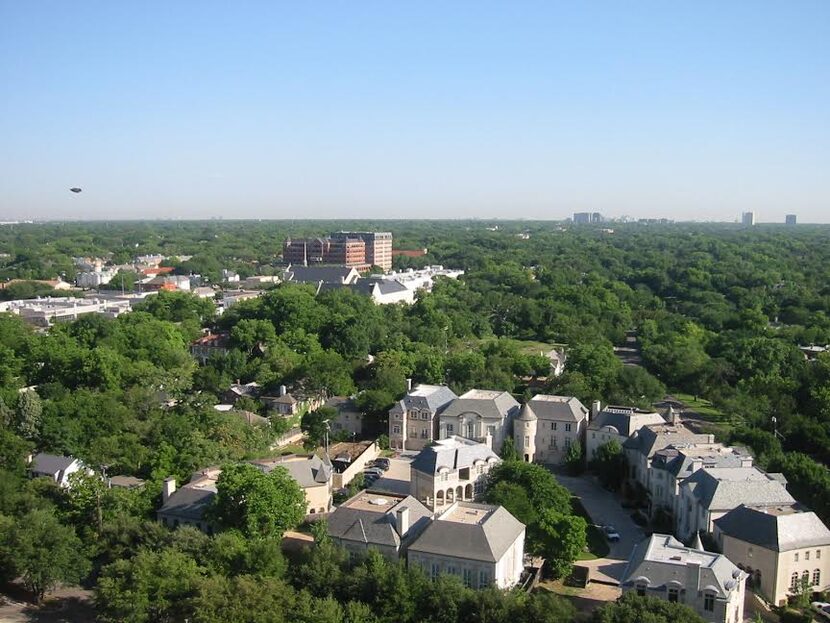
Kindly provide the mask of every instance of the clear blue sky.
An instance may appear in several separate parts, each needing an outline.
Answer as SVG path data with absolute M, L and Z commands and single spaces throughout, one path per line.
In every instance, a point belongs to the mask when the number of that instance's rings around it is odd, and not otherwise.
M 734 220 L 742 210 L 755 209 L 760 221 L 778 221 L 792 211 L 803 221 L 830 222 L 830 1 L 604 1 L 278 2 L 0 0 L 0 218 L 91 218 L 494 217 L 561 218 L 580 210 L 682 219 Z M 76 184 L 85 190 L 77 196 L 67 191 Z

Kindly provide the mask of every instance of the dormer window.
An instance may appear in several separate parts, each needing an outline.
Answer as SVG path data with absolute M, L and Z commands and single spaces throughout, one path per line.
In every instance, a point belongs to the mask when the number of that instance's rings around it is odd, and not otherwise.
M 710 612 L 714 612 L 715 595 L 709 591 L 704 594 L 704 610 Z

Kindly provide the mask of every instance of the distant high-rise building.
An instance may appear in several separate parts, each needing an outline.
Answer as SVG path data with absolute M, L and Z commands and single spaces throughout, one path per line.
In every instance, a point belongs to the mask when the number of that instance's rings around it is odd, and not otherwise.
M 376 264 L 386 272 L 392 269 L 392 234 L 388 232 L 338 232 L 326 237 L 310 238 L 286 239 L 283 246 L 283 259 L 286 263 L 294 265 L 306 265 L 322 263 L 356 267 L 360 270 L 367 269 Z
M 601 213 L 595 212 L 591 214 L 591 222 L 594 223 L 599 223 L 603 222 L 604 219 Z
M 352 239 L 361 239 L 365 244 L 365 262 L 371 266 L 377 266 L 386 271 L 392 270 L 392 236 L 391 232 L 339 232 L 331 235 L 332 240 L 340 240 L 345 238 Z
M 793 214 L 789 214 L 785 216 L 785 224 L 788 225 L 796 225 L 797 223 L 797 215 Z
M 744 212 L 742 215 L 742 224 L 746 226 L 755 226 L 755 213 L 750 211 L 751 212 Z
M 573 218 L 573 222 L 576 224 L 586 224 L 591 222 L 591 213 L 587 212 L 577 212 L 579 213 L 574 213 Z

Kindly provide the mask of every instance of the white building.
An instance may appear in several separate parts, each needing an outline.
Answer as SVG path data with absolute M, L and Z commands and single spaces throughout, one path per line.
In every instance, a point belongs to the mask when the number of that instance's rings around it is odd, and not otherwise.
M 95 313 L 114 318 L 131 310 L 130 302 L 125 300 L 91 298 L 83 299 L 71 297 L 42 297 L 44 298 L 17 300 L 0 302 L 0 312 L 9 312 L 20 316 L 29 323 L 39 327 L 47 327 L 57 322 L 67 322 L 75 320 L 85 314 Z
M 446 386 L 421 384 L 414 389 L 409 391 L 406 396 L 392 407 L 389 412 L 389 430 L 390 448 L 404 450 L 419 450 L 433 442 L 438 437 L 438 414 L 457 398 L 456 394 Z
M 79 460 L 70 456 L 70 457 L 45 453 L 38 453 L 32 457 L 28 469 L 30 477 L 35 478 L 43 477 L 51 479 L 62 488 L 69 488 L 71 484 L 69 478 L 74 473 L 80 472 L 93 473 Z
M 464 274 L 464 270 L 446 269 L 441 265 L 432 265 L 420 270 L 410 269 L 402 271 L 391 271 L 383 275 L 376 276 L 372 278 L 390 281 L 397 281 L 407 289 L 413 292 L 420 290 L 431 291 L 436 277 L 445 277 L 449 279 L 457 279 Z
M 240 275 L 234 271 L 226 269 L 222 269 L 221 276 L 221 280 L 226 283 L 240 283 Z
M 525 461 L 547 464 L 559 464 L 563 462 L 571 445 L 583 443 L 588 421 L 588 409 L 575 397 L 544 395 L 537 395 L 523 406 L 519 415 L 514 422 L 514 442 L 517 452 Z
M 410 465 L 410 495 L 426 505 L 439 511 L 457 501 L 469 501 L 478 498 L 485 490 L 487 476 L 490 470 L 502 460 L 486 445 L 457 436 L 440 440 L 421 450 Z
M 594 458 L 596 451 L 600 446 L 613 440 L 618 442 L 622 446 L 628 438 L 643 426 L 654 424 L 664 424 L 665 420 L 660 414 L 632 407 L 616 406 L 608 406 L 600 412 L 598 403 L 593 403 L 591 413 L 591 419 L 588 426 L 586 441 L 586 455 L 589 461 Z
M 496 390 L 472 389 L 451 402 L 439 415 L 439 438 L 443 439 L 457 435 L 482 443 L 495 450 L 500 451 L 505 438 L 510 435 L 513 419 L 519 412 L 520 406 L 510 393 Z
M 410 566 L 418 566 L 433 579 L 442 574 L 457 575 L 469 588 L 485 588 L 491 586 L 507 589 L 519 583 L 523 569 L 525 526 L 504 508 L 468 502 L 457 502 L 430 523 L 408 548 L 407 557 Z
M 671 536 L 662 534 L 655 534 L 636 545 L 623 574 L 621 583 L 622 593 L 635 592 L 641 596 L 647 596 L 687 605 L 708 623 L 743 623 L 743 618 L 746 574 L 737 567 L 725 556 L 700 549 L 688 548 Z
M 95 288 L 110 283 L 117 273 L 117 269 L 99 269 L 101 270 L 87 271 L 78 273 L 76 277 L 76 286 L 83 288 Z

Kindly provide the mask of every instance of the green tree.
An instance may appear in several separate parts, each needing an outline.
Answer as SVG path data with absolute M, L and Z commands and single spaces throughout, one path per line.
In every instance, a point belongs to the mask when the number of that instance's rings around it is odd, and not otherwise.
M 604 486 L 613 490 L 617 490 L 622 483 L 626 473 L 625 462 L 625 457 L 621 445 L 615 440 L 611 440 L 601 445 L 596 449 L 595 454 L 591 461 L 591 467 L 597 474 L 600 481 Z
M 22 579 L 25 587 L 34 595 L 38 603 L 46 593 L 60 583 L 77 583 L 86 576 L 90 569 L 90 563 L 84 554 L 84 548 L 72 528 L 61 524 L 51 511 L 36 509 L 21 516 L 12 529 L 2 536 L 4 543 L 0 544 L 0 550 L 4 550 L 7 562 Z
M 584 460 L 582 446 L 580 443 L 573 443 L 568 447 L 565 458 L 565 463 L 568 470 L 572 475 L 579 475 L 584 469 Z
M 565 577 L 570 573 L 573 563 L 587 546 L 587 522 L 581 517 L 565 513 L 549 508 L 540 513 L 537 529 L 539 536 L 539 548 L 556 577 Z
M 301 419 L 301 429 L 306 435 L 306 446 L 310 448 L 315 448 L 320 446 L 324 443 L 326 434 L 330 431 L 331 427 L 330 423 L 337 417 L 337 410 L 331 407 L 322 406 L 317 410 L 305 413 Z
M 212 516 L 222 527 L 238 529 L 247 536 L 277 536 L 298 525 L 305 515 L 306 508 L 305 493 L 284 467 L 278 466 L 266 474 L 247 462 L 225 466 L 217 482 L 217 493 L 213 501 Z
M 40 429 L 42 413 L 42 404 L 39 395 L 33 390 L 28 390 L 21 393 L 18 399 L 17 412 L 17 426 L 18 430 L 23 437 L 30 440 L 34 440 L 38 438 Z
M 500 456 L 504 461 L 516 461 L 520 458 L 516 449 L 514 441 L 512 437 L 508 436 L 505 439 L 502 445 Z
M 523 523 L 528 526 L 535 524 L 538 519 L 538 515 L 530 499 L 526 490 L 520 485 L 505 481 L 501 481 L 488 488 L 486 495 L 486 501 L 491 504 L 503 506 L 513 515 Z
M 694 612 L 689 606 L 651 597 L 640 597 L 630 591 L 613 603 L 609 603 L 594 611 L 592 623 L 704 623 L 703 619 Z

